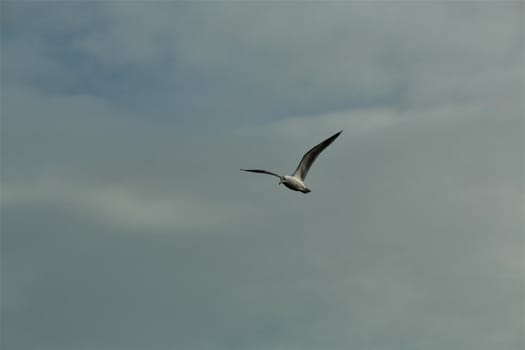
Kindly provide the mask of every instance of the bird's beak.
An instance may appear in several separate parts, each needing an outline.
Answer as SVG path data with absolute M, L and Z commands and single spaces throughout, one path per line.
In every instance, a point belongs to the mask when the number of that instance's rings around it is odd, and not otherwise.
M 279 185 L 283 184 L 282 183 L 282 180 L 279 180 L 278 186 Z

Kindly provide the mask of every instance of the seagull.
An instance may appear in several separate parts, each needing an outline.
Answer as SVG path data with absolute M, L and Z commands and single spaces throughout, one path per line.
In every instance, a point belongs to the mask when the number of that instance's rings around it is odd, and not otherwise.
M 322 151 L 330 145 L 342 132 L 341 130 L 312 148 L 306 153 L 305 153 L 296 169 L 292 175 L 288 175 L 282 176 L 266 170 L 258 169 L 240 169 L 240 170 L 249 172 L 265 174 L 275 176 L 279 178 L 279 185 L 284 184 L 287 188 L 304 193 L 308 193 L 312 191 L 304 185 L 305 178 L 313 163 Z

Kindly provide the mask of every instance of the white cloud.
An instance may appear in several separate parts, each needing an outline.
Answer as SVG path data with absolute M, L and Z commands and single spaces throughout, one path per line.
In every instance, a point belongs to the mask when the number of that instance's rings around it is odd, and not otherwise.
M 54 203 L 86 214 L 96 221 L 111 225 L 116 225 L 122 228 L 143 230 L 148 233 L 172 233 L 225 228 L 231 221 L 240 219 L 247 214 L 248 208 L 211 198 L 202 198 L 186 193 L 172 193 L 168 191 L 162 195 L 156 195 L 124 186 L 92 185 L 71 182 L 67 179 L 56 177 L 47 177 L 31 183 L 19 184 L 2 184 L 2 205 L 8 206 L 17 205 Z

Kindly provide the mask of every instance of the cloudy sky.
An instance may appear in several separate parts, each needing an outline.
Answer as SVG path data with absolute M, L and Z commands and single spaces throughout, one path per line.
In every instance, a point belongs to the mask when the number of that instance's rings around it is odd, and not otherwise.
M 524 2 L 261 2 L 1 1 L 1 346 L 7 350 L 229 350 L 520 350 L 524 348 L 524 120 Z M 239 172 L 241 167 L 261 167 L 281 173 L 291 173 L 305 150 L 342 128 L 344 134 L 320 157 L 306 180 L 312 192 L 306 195 L 286 190 L 272 177 Z

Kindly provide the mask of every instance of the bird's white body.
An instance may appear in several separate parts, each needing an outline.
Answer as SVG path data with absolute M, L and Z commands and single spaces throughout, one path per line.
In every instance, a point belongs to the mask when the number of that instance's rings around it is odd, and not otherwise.
M 281 178 L 280 183 L 284 184 L 286 187 L 292 190 L 297 191 L 304 193 L 307 193 L 312 192 L 307 188 L 302 180 L 294 176 L 292 176 L 286 175 Z

